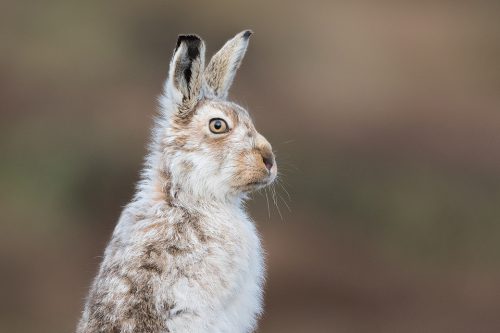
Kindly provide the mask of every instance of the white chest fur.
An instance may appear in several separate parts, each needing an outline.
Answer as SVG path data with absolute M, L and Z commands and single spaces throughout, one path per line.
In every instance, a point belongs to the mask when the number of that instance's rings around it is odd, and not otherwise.
M 192 275 L 182 277 L 171 286 L 171 291 L 173 298 L 177 299 L 175 312 L 184 309 L 190 309 L 194 315 L 203 319 L 198 322 L 182 320 L 182 316 L 172 319 L 169 324 L 173 332 L 180 331 L 199 332 L 251 332 L 255 324 L 257 315 L 261 312 L 263 275 L 264 271 L 263 258 L 258 234 L 253 224 L 240 209 L 229 211 L 215 211 L 200 218 L 200 224 L 206 228 L 209 241 L 194 255 L 186 258 L 185 262 L 179 264 L 187 269 Z M 193 317 L 187 313 L 187 317 Z
M 152 275 L 149 282 L 154 291 L 153 298 L 156 305 L 165 312 L 165 327 L 171 332 L 242 332 L 251 332 L 256 324 L 256 320 L 262 309 L 262 288 L 264 277 L 264 262 L 258 233 L 253 223 L 240 207 L 211 207 L 200 214 L 195 221 L 177 221 L 182 215 L 175 210 L 167 212 L 165 220 L 159 220 L 167 226 L 156 227 L 157 219 L 134 220 L 126 211 L 116 228 L 114 236 L 120 243 L 129 245 L 116 253 L 108 249 L 105 262 L 113 257 L 121 262 L 131 274 L 144 265 L 144 259 L 137 259 L 138 254 L 145 253 L 145 248 L 154 247 L 156 251 L 152 260 L 148 257 L 148 265 L 154 265 L 161 274 Z M 183 225 L 190 222 L 194 225 Z

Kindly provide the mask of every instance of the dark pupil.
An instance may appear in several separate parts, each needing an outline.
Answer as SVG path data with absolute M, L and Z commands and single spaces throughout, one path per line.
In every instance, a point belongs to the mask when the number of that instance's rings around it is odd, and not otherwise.
M 214 128 L 217 130 L 221 129 L 222 125 L 222 122 L 220 120 L 216 120 L 214 123 Z

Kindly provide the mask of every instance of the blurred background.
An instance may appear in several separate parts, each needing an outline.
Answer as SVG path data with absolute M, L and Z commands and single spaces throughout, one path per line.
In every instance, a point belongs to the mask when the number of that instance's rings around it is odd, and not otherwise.
M 249 108 L 259 129 L 275 147 L 284 188 L 276 186 L 277 196 L 268 209 L 264 195 L 256 194 L 249 208 L 259 227 L 267 253 L 269 266 L 265 313 L 257 332 L 500 332 L 500 3 L 496 1 L 306 1 L 302 2 L 268 1 L 47 1 L 9 1 L 0 3 L 0 209 L 1 213 L 0 252 L 0 332 L 72 333 L 80 316 L 85 296 L 122 207 L 131 199 L 141 166 L 160 91 L 178 33 L 196 32 L 206 39 L 208 57 L 237 32 L 250 27 L 255 33 L 231 93 L 231 98 Z

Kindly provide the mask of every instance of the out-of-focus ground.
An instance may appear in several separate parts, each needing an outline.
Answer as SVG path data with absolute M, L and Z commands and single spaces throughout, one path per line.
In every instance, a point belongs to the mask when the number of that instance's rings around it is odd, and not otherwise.
M 500 4 L 495 1 L 360 1 L 310 1 L 306 2 L 236 1 L 12 1 L 0 3 L 0 260 L 0 332 L 72 332 L 77 322 L 84 298 L 114 224 L 131 195 L 138 176 L 159 94 L 178 33 L 195 32 L 206 38 L 208 56 L 236 32 L 251 27 L 255 34 L 230 96 L 250 109 L 259 130 L 274 144 L 283 180 L 291 198 L 277 185 L 282 220 L 272 204 L 269 213 L 264 195 L 256 194 L 249 208 L 258 223 L 268 255 L 268 277 L 265 314 L 258 332 L 500 332 Z

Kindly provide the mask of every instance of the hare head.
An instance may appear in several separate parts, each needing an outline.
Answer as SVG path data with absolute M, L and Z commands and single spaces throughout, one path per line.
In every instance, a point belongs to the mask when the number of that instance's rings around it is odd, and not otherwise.
M 277 174 L 277 167 L 270 143 L 256 130 L 248 113 L 244 108 L 227 100 L 228 91 L 248 45 L 251 31 L 243 31 L 227 42 L 205 66 L 205 44 L 197 35 L 180 35 L 171 61 L 169 72 L 160 101 L 162 115 L 154 134 L 157 153 L 161 163 L 154 166 L 159 172 L 168 176 L 168 188 L 172 197 L 176 198 L 179 194 L 199 198 L 245 198 L 247 193 L 265 186 L 273 182 Z

